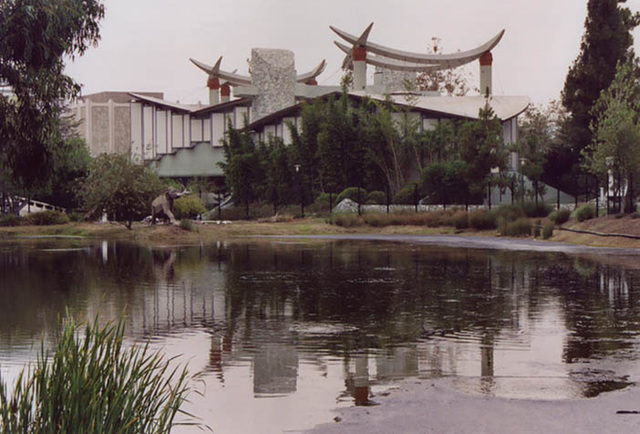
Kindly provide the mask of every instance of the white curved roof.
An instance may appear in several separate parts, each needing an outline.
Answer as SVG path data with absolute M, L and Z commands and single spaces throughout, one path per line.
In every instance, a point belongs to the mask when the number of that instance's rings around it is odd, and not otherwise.
M 477 119 L 479 114 L 480 109 L 484 108 L 487 101 L 485 97 L 479 95 L 477 96 L 451 97 L 419 97 L 415 105 L 420 108 L 452 115 L 470 118 Z M 489 97 L 489 105 L 493 110 L 496 116 L 502 120 L 508 120 L 524 112 L 530 103 L 529 97 L 523 96 L 494 96 Z M 396 103 L 406 103 L 403 96 L 393 96 L 392 98 Z
M 460 97 L 438 96 L 420 96 L 411 105 L 418 109 L 436 112 L 448 115 L 473 119 L 477 119 L 479 114 L 480 109 L 484 108 L 488 100 L 483 96 L 464 96 Z M 494 95 L 489 98 L 489 105 L 493 110 L 496 116 L 502 121 L 510 119 L 524 112 L 530 103 L 529 97 L 525 96 L 498 96 Z M 409 105 L 404 95 L 392 95 L 391 100 L 395 103 L 401 105 Z M 384 101 L 385 95 L 373 95 L 362 92 L 352 92 L 352 94 L 379 100 Z
M 382 66 L 392 69 L 409 70 L 408 68 L 416 68 L 416 64 L 436 66 L 437 65 L 446 68 L 452 68 L 463 65 L 477 59 L 483 54 L 492 50 L 500 41 L 505 33 L 504 29 L 495 36 L 483 44 L 475 48 L 470 50 L 447 54 L 424 54 L 399 50 L 373 43 L 368 41 L 368 37 L 373 24 L 372 22 L 359 37 L 353 35 L 331 26 L 330 29 L 354 47 L 362 47 L 366 48 L 368 54 L 372 53 L 382 57 L 376 59 L 378 66 Z M 404 63 L 390 62 L 382 58 L 393 59 Z M 367 63 L 372 63 L 367 55 Z M 379 63 L 387 63 L 383 65 Z

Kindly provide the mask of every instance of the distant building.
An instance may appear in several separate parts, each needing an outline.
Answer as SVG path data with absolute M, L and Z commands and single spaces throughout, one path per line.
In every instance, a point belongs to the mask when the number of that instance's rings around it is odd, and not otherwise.
M 103 153 L 116 153 L 127 154 L 131 152 L 131 116 L 130 103 L 133 99 L 131 95 L 126 92 L 101 92 L 93 94 L 80 96 L 70 108 L 76 119 L 79 123 L 77 129 L 80 136 L 85 139 L 91 156 L 95 157 Z M 163 93 L 140 93 L 151 97 L 163 99 Z
M 220 69 L 222 57 L 212 67 L 191 58 L 194 64 L 206 73 L 210 99 L 206 106 L 165 101 L 162 93 L 128 92 L 106 92 L 83 96 L 73 108 L 80 123 L 79 132 L 87 140 L 92 157 L 107 152 L 129 153 L 134 160 L 149 164 L 163 177 L 216 177 L 224 175 L 218 164 L 224 159 L 221 142 L 229 125 L 238 128 L 246 122 L 259 138 L 265 140 L 270 136 L 281 137 L 285 143 L 291 142 L 287 122 L 298 125 L 301 103 L 341 91 L 338 86 L 318 86 L 316 79 L 325 69 L 325 61 L 309 72 L 297 74 L 294 54 L 287 50 L 253 49 L 249 63 L 250 77 Z M 423 130 L 433 129 L 443 119 L 477 119 L 480 108 L 489 104 L 502 122 L 504 144 L 516 143 L 518 133 L 517 118 L 528 106 L 530 98 L 522 96 L 492 96 L 492 50 L 502 38 L 504 30 L 482 45 L 471 50 L 449 54 L 423 54 L 400 51 L 368 42 L 371 25 L 358 37 L 332 27 L 333 31 L 349 45 L 335 43 L 346 55 L 343 67 L 352 69 L 353 83 L 349 96 L 356 100 L 366 98 L 384 100 L 388 95 L 396 105 L 408 107 Z M 402 81 L 418 73 L 458 67 L 477 60 L 480 65 L 480 87 L 483 91 L 481 96 L 447 97 L 432 92 L 420 93 L 409 105 Z M 367 65 L 376 67 L 373 84 L 367 85 Z M 509 169 L 518 171 L 518 154 L 512 152 Z

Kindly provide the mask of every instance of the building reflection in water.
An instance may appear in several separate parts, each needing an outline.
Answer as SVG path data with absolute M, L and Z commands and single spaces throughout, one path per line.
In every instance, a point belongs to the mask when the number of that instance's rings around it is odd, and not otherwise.
M 344 360 L 345 392 L 358 405 L 372 404 L 372 387 L 401 377 L 474 377 L 482 394 L 498 394 L 504 378 L 554 378 L 563 387 L 568 383 L 579 384 L 585 396 L 600 392 L 589 385 L 603 379 L 585 376 L 585 364 L 626 352 L 633 356 L 640 331 L 640 297 L 637 272 L 584 259 L 548 254 L 503 253 L 376 243 L 334 242 L 310 246 L 299 243 L 219 243 L 213 247 L 145 248 L 101 243 L 90 249 L 51 256 L 45 266 L 36 264 L 27 252 L 0 258 L 4 295 L 11 302 L 0 308 L 1 333 L 23 328 L 34 336 L 70 305 L 88 317 L 98 312 L 113 319 L 126 309 L 130 334 L 140 337 L 171 336 L 199 328 L 210 334 L 207 369 L 220 382 L 225 382 L 225 372 L 240 361 L 250 363 L 254 396 L 279 396 L 298 392 L 301 364 L 327 365 L 327 360 Z M 609 388 L 627 385 L 623 372 L 614 372 Z M 82 272 L 61 273 L 69 265 L 80 267 Z M 43 289 L 31 284 L 36 281 L 58 285 Z

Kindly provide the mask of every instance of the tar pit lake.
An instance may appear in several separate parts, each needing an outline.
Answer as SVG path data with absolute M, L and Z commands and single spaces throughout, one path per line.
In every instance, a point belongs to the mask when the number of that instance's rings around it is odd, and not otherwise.
M 400 379 L 452 378 L 454 386 L 468 393 L 515 398 L 554 399 L 588 398 L 634 385 L 640 378 L 640 272 L 574 255 L 454 248 L 401 243 L 343 240 L 230 242 L 199 246 L 143 247 L 127 244 L 70 240 L 0 244 L 0 372 L 10 384 L 22 367 L 35 359 L 40 341 L 52 342 L 58 320 L 67 310 L 77 319 L 114 319 L 125 313 L 129 342 L 144 342 L 188 364 L 190 373 L 201 372 L 187 408 L 218 433 L 300 431 L 332 420 L 334 408 L 376 404 L 376 397 Z

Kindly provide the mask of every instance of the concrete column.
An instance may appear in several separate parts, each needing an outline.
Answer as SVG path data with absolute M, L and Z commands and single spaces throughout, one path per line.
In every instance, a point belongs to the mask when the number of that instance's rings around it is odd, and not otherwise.
M 231 87 L 229 84 L 225 83 L 220 88 L 221 100 L 222 102 L 226 102 L 230 101 Z
M 481 55 L 479 60 L 480 66 L 480 91 L 481 95 L 492 95 L 492 60 L 493 60 L 491 52 L 486 52 Z
M 220 100 L 219 92 L 220 86 L 219 78 L 215 77 L 210 77 L 207 82 L 207 86 L 209 89 L 209 104 L 212 105 L 219 104 Z
M 115 142 L 115 116 L 114 103 L 113 99 L 109 99 L 108 104 L 108 150 L 111 154 L 116 151 Z
M 353 47 L 353 87 L 356 91 L 360 90 L 364 90 L 366 86 L 366 75 L 367 71 L 366 62 L 366 47 Z

